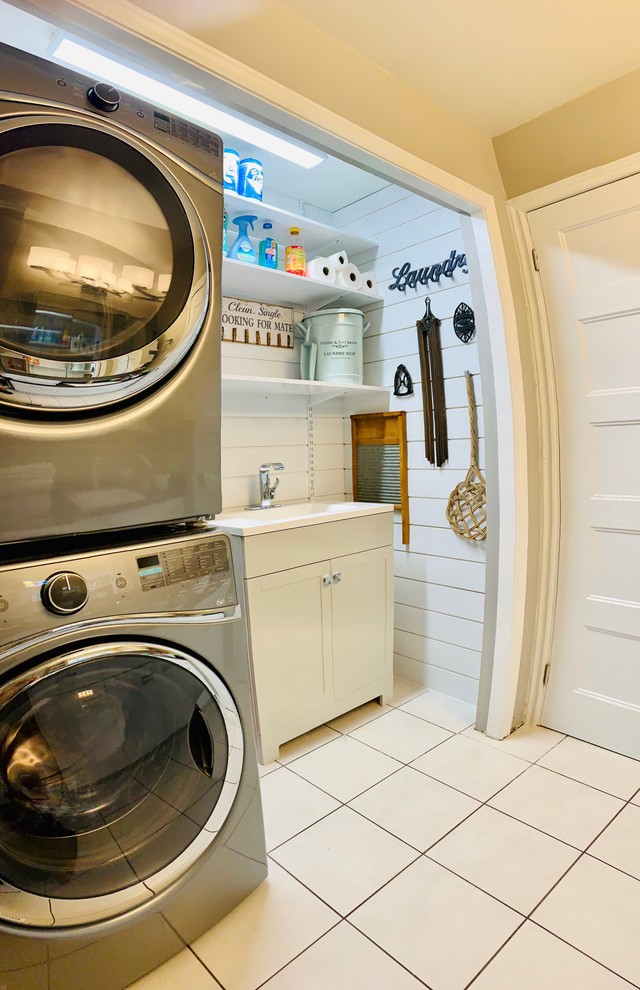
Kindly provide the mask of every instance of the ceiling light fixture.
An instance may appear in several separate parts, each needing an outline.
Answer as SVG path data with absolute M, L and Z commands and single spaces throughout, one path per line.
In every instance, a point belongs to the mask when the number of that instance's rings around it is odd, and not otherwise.
M 98 77 L 154 104 L 187 117 L 204 126 L 231 135 L 307 169 L 314 167 L 323 161 L 322 157 L 233 116 L 142 73 L 67 38 L 63 38 L 51 53 L 53 58 L 66 65 L 86 73 L 93 78 Z

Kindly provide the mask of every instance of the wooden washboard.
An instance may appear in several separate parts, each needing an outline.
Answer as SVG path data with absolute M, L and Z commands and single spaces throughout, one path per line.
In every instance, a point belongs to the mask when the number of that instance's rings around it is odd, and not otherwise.
M 364 501 L 376 503 L 390 503 L 401 512 L 402 524 L 402 544 L 408 544 L 410 532 L 406 427 L 406 413 L 402 411 L 351 415 L 352 447 L 352 465 L 354 501 Z

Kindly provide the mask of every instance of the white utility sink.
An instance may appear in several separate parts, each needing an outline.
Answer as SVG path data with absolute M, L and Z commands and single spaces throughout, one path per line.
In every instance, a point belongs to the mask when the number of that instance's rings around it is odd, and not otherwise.
M 229 533 L 242 536 L 323 523 L 392 511 L 394 506 L 387 504 L 356 502 L 309 502 L 281 504 L 269 508 L 259 509 L 228 510 L 215 517 L 214 523 Z

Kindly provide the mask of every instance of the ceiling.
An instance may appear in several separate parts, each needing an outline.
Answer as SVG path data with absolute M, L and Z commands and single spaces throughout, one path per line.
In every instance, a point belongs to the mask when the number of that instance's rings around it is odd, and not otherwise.
M 605 83 L 640 67 L 640 2 L 632 0 L 534 0 L 455 0 L 451 3 L 433 0 L 403 0 L 402 4 L 390 4 L 388 0 L 218 0 L 133 0 L 134 4 L 152 12 L 197 37 L 211 39 L 216 30 L 245 19 L 248 31 L 255 16 L 275 7 L 286 8 L 374 62 L 402 82 L 493 137 Z

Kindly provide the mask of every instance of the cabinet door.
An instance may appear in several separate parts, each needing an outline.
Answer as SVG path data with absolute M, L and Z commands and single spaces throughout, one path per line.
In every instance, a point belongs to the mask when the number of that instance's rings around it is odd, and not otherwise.
M 393 663 L 392 622 L 393 597 L 392 592 L 393 573 L 391 546 L 332 559 L 331 564 L 332 582 L 333 655 L 334 698 L 342 698 L 391 672 Z
M 253 667 L 258 719 L 261 731 L 270 730 L 302 717 L 306 711 L 312 711 L 333 695 L 331 679 L 331 586 L 323 584 L 323 579 L 330 574 L 330 563 L 325 561 L 247 580 L 246 585 Z

